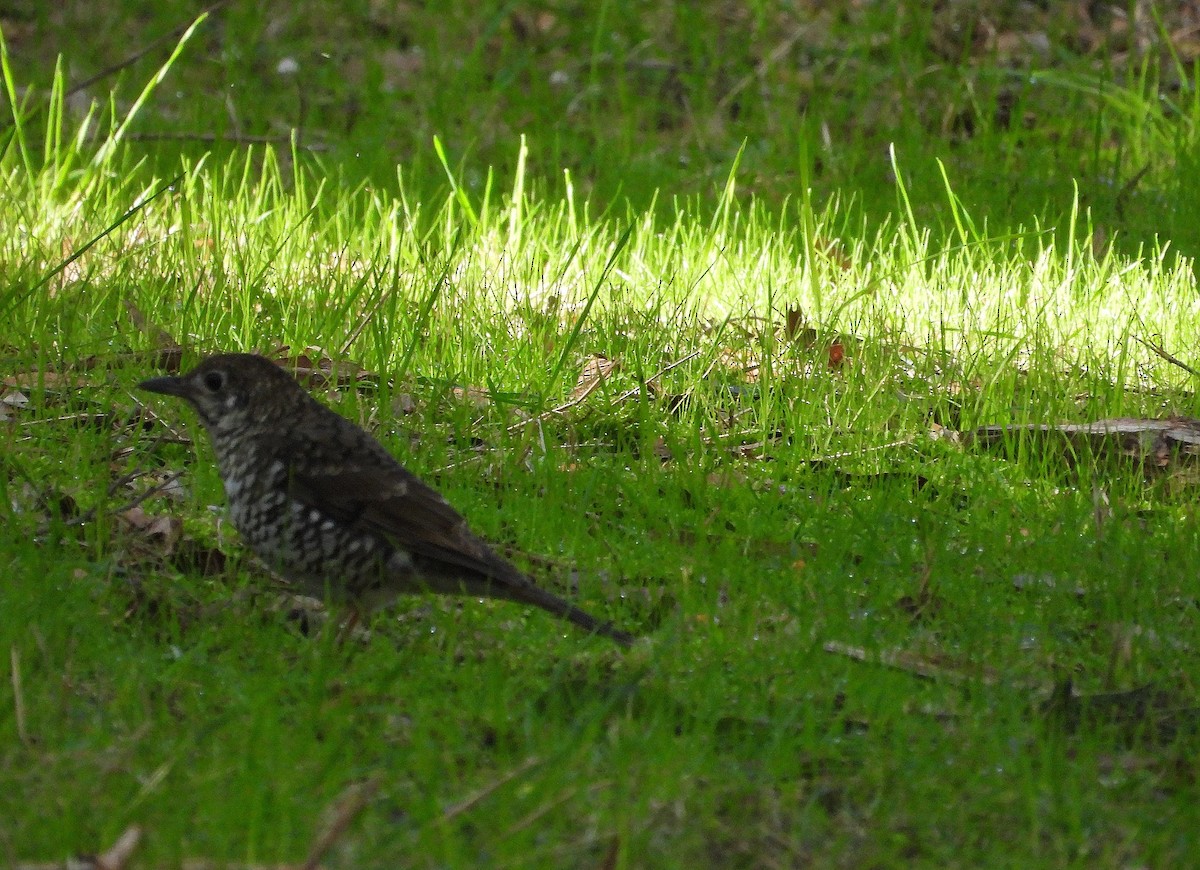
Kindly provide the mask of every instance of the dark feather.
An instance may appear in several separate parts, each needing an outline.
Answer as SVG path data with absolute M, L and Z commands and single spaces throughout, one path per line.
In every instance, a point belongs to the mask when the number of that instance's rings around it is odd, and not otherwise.
M 495 567 L 489 549 L 467 531 L 466 522 L 441 496 L 403 468 L 369 469 L 343 467 L 328 474 L 313 474 L 311 468 L 303 471 L 293 469 L 290 479 L 290 493 L 293 498 L 343 524 L 360 531 L 369 532 L 414 555 L 437 561 L 486 576 L 493 576 Z
M 385 453 L 372 452 L 379 463 L 368 466 L 330 463 L 327 471 L 308 462 L 303 469 L 291 468 L 289 492 L 294 499 L 344 525 L 377 536 L 395 548 L 407 551 L 421 570 L 424 582 L 434 591 L 496 597 L 536 606 L 574 622 L 588 631 L 602 634 L 628 646 L 633 638 L 534 583 L 470 532 L 465 519 L 439 494 Z

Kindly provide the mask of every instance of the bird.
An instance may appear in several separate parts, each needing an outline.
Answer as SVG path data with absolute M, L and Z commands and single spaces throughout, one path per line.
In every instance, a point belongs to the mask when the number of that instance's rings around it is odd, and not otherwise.
M 228 514 L 243 541 L 271 569 L 308 594 L 350 609 L 350 624 L 403 595 L 427 592 L 500 599 L 536 607 L 628 648 L 635 638 L 538 585 L 471 531 L 465 519 L 440 494 L 399 463 L 379 441 L 361 427 L 318 402 L 289 373 L 268 358 L 255 354 L 233 353 L 208 356 L 186 374 L 152 378 L 138 384 L 139 389 L 184 399 L 195 410 L 212 443 L 228 504 Z

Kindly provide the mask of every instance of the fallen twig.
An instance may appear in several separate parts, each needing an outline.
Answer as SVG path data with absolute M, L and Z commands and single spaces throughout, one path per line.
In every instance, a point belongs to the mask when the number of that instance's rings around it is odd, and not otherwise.
M 365 782 L 352 784 L 342 794 L 334 806 L 331 819 L 324 831 L 315 840 L 305 861 L 301 866 L 302 870 L 317 870 L 321 859 L 348 828 L 352 822 L 365 807 L 378 788 L 378 779 L 372 778 Z
M 969 675 L 939 666 L 910 652 L 898 650 L 884 651 L 874 654 L 861 647 L 852 646 L 838 641 L 828 641 L 822 646 L 826 652 L 844 656 L 859 662 L 883 665 L 925 679 L 948 683 L 958 686 L 976 683 L 993 686 L 997 681 L 994 676 L 986 673 Z

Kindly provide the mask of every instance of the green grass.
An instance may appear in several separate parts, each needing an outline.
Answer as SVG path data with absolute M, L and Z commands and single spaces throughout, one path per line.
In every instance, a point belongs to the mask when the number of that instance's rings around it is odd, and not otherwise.
M 0 853 L 8 864 L 100 851 L 132 824 L 147 831 L 136 866 L 302 862 L 346 789 L 369 782 L 365 803 L 325 856 L 327 866 L 1172 866 L 1197 850 L 1195 648 L 1200 532 L 1189 456 L 1147 474 L 1140 463 L 1029 435 L 991 450 L 965 436 L 978 426 L 1196 414 L 1193 377 L 1134 339 L 1155 343 L 1187 362 L 1198 336 L 1194 266 L 1194 82 L 1168 60 L 1101 70 L 1061 49 L 1042 69 L 1010 71 L 995 58 L 949 60 L 921 11 L 842 10 L 759 75 L 755 72 L 798 23 L 753 3 L 723 22 L 698 14 L 546 5 L 542 24 L 509 10 L 384 13 L 353 7 L 333 19 L 338 55 L 305 16 L 234 3 L 194 34 L 150 89 L 175 40 L 124 71 L 89 111 L 27 37 L 10 48 L 4 83 L 13 120 L 0 161 L 0 341 L 6 401 L 0 423 L 0 653 Z M 179 342 L 185 367 L 215 349 L 277 351 L 363 367 L 362 380 L 314 388 L 321 399 L 366 427 L 548 585 L 651 640 L 628 653 L 510 604 L 415 598 L 374 619 L 370 641 L 337 647 L 331 632 L 303 633 L 220 517 L 220 484 L 199 424 L 184 408 L 134 392 L 170 341 Z M 296 147 L 138 139 L 155 131 L 273 134 L 295 125 L 302 95 L 304 132 Z M 77 81 L 188 18 L 165 8 L 151 33 L 63 61 Z M 177 527 L 134 528 L 116 512 L 177 470 L 183 484 L 138 506 Z M 422 47 L 422 74 L 388 83 L 387 44 Z M 582 400 L 573 391 L 583 365 L 601 355 L 618 367 Z M 280 56 L 301 58 L 297 88 L 279 86 L 274 67 Z M 994 122 L 1000 92 L 1028 116 L 1032 125 Z M 130 34 L 130 15 L 113 9 L 95 32 Z M 29 25 L 68 33 L 67 10 Z M 975 132 L 951 122 L 968 102 Z M 201 571 L 196 556 L 228 557 Z

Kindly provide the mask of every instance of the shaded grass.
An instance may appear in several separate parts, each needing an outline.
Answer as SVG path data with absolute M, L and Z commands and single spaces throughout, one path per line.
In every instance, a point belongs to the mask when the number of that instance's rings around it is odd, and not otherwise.
M 736 494 L 727 515 L 757 528 L 696 541 L 671 568 L 691 577 L 669 583 L 681 609 L 659 633 L 654 653 L 622 657 L 603 647 L 587 650 L 546 620 L 476 604 L 436 609 L 398 637 L 383 627 L 369 646 L 341 651 L 233 607 L 174 637 L 168 618 L 123 620 L 116 580 L 87 562 L 69 583 L 57 567 L 5 607 L 15 617 L 39 765 L 10 767 L 22 795 L 55 795 L 56 826 L 9 806 L 22 853 L 53 854 L 63 843 L 105 841 L 132 820 L 150 827 L 159 861 L 202 854 L 250 860 L 291 855 L 308 839 L 315 809 L 353 779 L 380 776 L 386 782 L 345 848 L 346 863 L 488 863 L 598 860 L 613 839 L 637 863 L 747 861 L 763 854 L 819 860 L 989 860 L 997 847 L 1050 860 L 1180 858 L 1192 816 L 1184 761 L 1193 737 L 1158 749 L 1103 723 L 1072 735 L 1059 733 L 1030 707 L 1049 666 L 1069 668 L 1092 688 L 1182 678 L 1190 620 L 1186 602 L 1195 565 L 1178 539 L 1195 540 L 1195 521 L 1173 515 L 1149 538 L 1137 520 L 1121 518 L 1103 545 L 1079 546 L 1091 507 L 1083 500 L 985 493 L 956 524 L 928 503 L 882 488 L 838 490 L 815 479 L 811 488 L 751 511 Z M 825 656 L 819 643 L 828 637 L 882 649 L 897 645 L 943 655 L 968 673 L 982 667 L 1001 675 L 1000 685 L 956 688 Z M 944 608 L 930 623 L 914 624 L 895 604 L 930 561 Z M 820 545 L 801 572 L 764 545 L 795 536 L 797 523 Z M 539 760 L 491 798 L 444 823 L 446 810 L 533 757 Z M 621 559 L 626 577 L 645 571 L 650 549 L 679 554 L 677 546 L 644 539 L 644 517 L 637 555 Z M 630 477 L 619 486 L 627 500 L 639 494 L 660 511 L 671 495 L 638 493 Z M 1122 656 L 1112 650 L 1134 626 L 1153 627 L 1154 637 L 1138 632 Z M 1013 576 L 1026 571 L 1055 581 L 1016 589 Z M 533 514 L 551 511 L 551 495 L 532 494 Z M 605 530 L 618 545 L 633 543 L 617 522 Z M 1157 550 L 1173 553 L 1170 566 L 1144 558 Z M 520 500 L 504 499 L 506 516 L 520 510 Z M 74 797 L 64 781 L 91 784 Z

